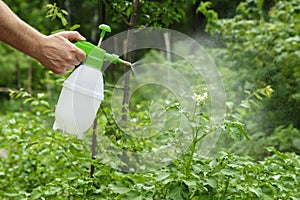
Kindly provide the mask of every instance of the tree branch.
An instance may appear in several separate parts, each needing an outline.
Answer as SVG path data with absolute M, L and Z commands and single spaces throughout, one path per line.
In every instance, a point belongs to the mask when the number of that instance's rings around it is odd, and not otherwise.
M 9 93 L 11 90 L 12 89 L 0 87 L 0 93 Z
M 135 0 L 134 3 L 133 8 L 130 19 L 129 26 L 130 24 L 129 28 L 131 29 L 134 28 L 135 23 L 138 9 L 139 5 L 139 0 Z
M 129 28 L 131 25 L 124 15 L 121 15 L 121 19 Z

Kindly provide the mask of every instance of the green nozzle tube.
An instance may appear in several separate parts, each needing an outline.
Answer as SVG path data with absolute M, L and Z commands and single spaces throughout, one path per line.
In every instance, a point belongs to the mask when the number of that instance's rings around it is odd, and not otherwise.
M 131 63 L 127 61 L 125 61 L 121 59 L 116 55 L 114 54 L 110 54 L 106 53 L 104 57 L 105 60 L 111 62 L 109 63 L 118 64 L 122 64 L 129 67 L 131 66 Z

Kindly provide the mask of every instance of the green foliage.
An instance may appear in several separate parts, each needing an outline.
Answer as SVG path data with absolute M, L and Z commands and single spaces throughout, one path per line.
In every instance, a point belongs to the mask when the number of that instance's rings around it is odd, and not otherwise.
M 260 161 L 271 154 L 265 149 L 272 147 L 282 152 L 294 152 L 298 154 L 300 153 L 299 145 L 300 139 L 300 131 L 291 125 L 287 127 L 281 126 L 277 127 L 271 135 L 267 135 L 262 132 L 258 132 L 252 135 L 251 134 L 252 141 L 247 141 L 239 140 L 242 142 L 232 144 L 230 150 L 238 154 L 246 154 Z
M 46 7 L 48 9 L 47 13 L 46 18 L 51 18 L 51 21 L 55 20 L 57 18 L 61 20 L 61 24 L 64 26 L 66 26 L 68 23 L 65 17 L 66 16 L 68 15 L 68 12 L 65 10 L 58 7 L 57 7 L 56 3 L 52 4 L 47 4 Z
M 14 113 L 1 117 L 1 144 L 0 142 L 1 149 L 6 155 L 0 158 L 1 162 L 0 168 L 1 174 L 1 180 L 0 195 L 3 198 L 24 198 L 39 199 L 43 196 L 51 197 L 55 197 L 57 193 L 62 192 L 63 187 L 59 187 L 54 184 L 61 178 L 71 185 L 74 178 L 83 177 L 86 165 L 82 166 L 82 158 L 85 162 L 89 157 L 83 153 L 88 151 L 86 151 L 80 141 L 67 135 L 62 135 L 49 130 L 49 124 L 44 121 L 40 117 L 26 112 L 21 113 Z M 69 196 L 65 193 L 65 197 Z
M 17 88 L 16 79 L 17 81 L 17 67 L 19 67 L 19 70 L 24 73 L 28 67 L 29 62 L 29 57 L 27 57 L 19 52 L 8 46 L 3 44 L 0 44 L 0 52 L 2 56 L 1 55 L 0 61 L 0 65 L 3 66 L 1 71 L 0 72 L 1 79 L 0 80 L 0 86 L 3 87 L 13 88 Z M 21 76 L 22 80 L 21 85 L 25 84 L 25 76 Z
M 112 20 L 119 23 L 124 21 L 127 26 L 130 22 L 131 14 L 137 17 L 136 21 L 134 25 L 136 27 L 169 27 L 172 23 L 180 21 L 185 15 L 184 6 L 186 2 L 182 0 L 166 0 L 161 2 L 159 1 L 145 1 L 143 0 L 139 1 L 137 12 L 133 14 L 135 1 L 113 0 L 115 1 L 109 1 L 104 3 L 111 7 L 110 13 L 113 17 Z
M 53 110 L 50 105 L 45 94 L 43 93 L 37 93 L 36 96 L 34 96 L 25 91 L 24 90 L 24 89 L 19 90 L 21 91 L 11 91 L 10 93 L 10 97 L 13 99 L 21 99 L 23 100 L 22 104 L 26 104 L 30 107 L 28 107 L 31 112 L 32 113 L 38 116 L 45 117 L 53 117 Z
M 218 51 L 219 66 L 228 68 L 236 74 L 232 79 L 230 87 L 235 91 L 240 91 L 240 93 L 235 93 L 234 96 L 240 96 L 244 90 L 262 88 L 270 85 L 275 91 L 273 97 L 265 101 L 262 107 L 255 112 L 260 114 L 256 116 L 256 122 L 260 124 L 260 129 L 270 133 L 278 126 L 283 125 L 293 124 L 296 128 L 300 128 L 298 111 L 300 111 L 298 95 L 299 94 L 300 46 L 299 34 L 300 29 L 299 0 L 287 1 L 282 0 L 278 1 L 270 8 L 266 9 L 266 1 L 256 0 L 251 0 L 241 3 L 237 9 L 240 13 L 231 19 L 217 19 L 207 14 L 214 12 L 210 10 L 202 9 L 206 6 L 200 6 L 201 10 L 208 18 L 209 22 L 207 28 L 226 48 Z
M 1 117 L 0 124 L 0 149 L 1 153 L 0 160 L 0 197 L 4 199 L 112 199 L 244 199 L 295 199 L 300 198 L 299 167 L 299 157 L 293 153 L 281 153 L 272 148 L 268 149 L 271 156 L 259 162 L 254 162 L 250 157 L 242 157 L 223 152 L 216 158 L 203 158 L 199 159 L 193 158 L 191 165 L 190 176 L 185 174 L 186 161 L 184 157 L 176 160 L 170 165 L 158 170 L 134 174 L 120 172 L 103 165 L 97 161 L 90 159 L 89 149 L 86 143 L 69 135 L 63 135 L 47 128 L 43 119 L 30 113 L 13 113 Z M 94 179 L 89 177 L 89 168 L 92 163 L 95 167 Z
M 50 18 L 50 19 L 52 22 L 58 18 L 61 24 L 64 28 L 63 30 L 68 30 L 72 31 L 77 29 L 81 26 L 78 24 L 74 24 L 73 26 L 69 27 L 69 23 L 66 18 L 69 14 L 66 10 L 62 9 L 56 5 L 56 3 L 52 4 L 48 4 L 45 6 L 47 9 L 46 18 Z M 53 32 L 51 33 L 61 31 L 59 30 L 54 30 L 56 31 L 51 31 Z
M 240 157 L 227 153 L 223 153 L 216 158 L 196 158 L 196 147 L 198 143 L 215 129 L 209 128 L 209 117 L 205 115 L 204 108 L 208 94 L 204 91 L 200 94 L 194 94 L 194 112 L 188 113 L 175 102 L 165 109 L 177 108 L 175 110 L 184 114 L 188 120 L 192 136 L 192 140 L 188 150 L 167 166 L 157 170 L 134 174 L 124 173 L 103 165 L 100 161 L 90 159 L 89 144 L 68 135 L 63 135 L 50 129 L 49 116 L 53 117 L 53 110 L 45 100 L 45 95 L 41 94 L 33 96 L 23 91 L 11 93 L 13 98 L 24 98 L 23 103 L 30 103 L 32 112 L 14 113 L 1 117 L 0 124 L 1 141 L 0 148 L 2 152 L 0 170 L 3 177 L 1 184 L 0 197 L 7 198 L 54 199 L 58 198 L 115 199 L 216 199 L 224 198 L 237 199 L 268 197 L 270 198 L 297 197 L 298 191 L 294 191 L 289 187 L 283 187 L 281 176 L 297 180 L 298 157 L 293 154 L 283 154 L 273 151 L 284 158 L 292 165 L 287 169 L 296 176 L 289 176 L 285 170 L 279 172 L 264 168 L 266 164 L 255 163 L 250 158 Z M 141 139 L 135 140 L 121 133 L 109 117 L 109 106 L 101 111 L 106 114 L 106 119 L 100 116 L 100 124 L 106 127 L 105 133 L 120 148 L 127 150 L 141 151 L 150 146 Z M 230 133 L 232 128 L 236 128 L 243 134 L 244 130 L 242 125 L 237 122 L 229 123 L 229 120 L 226 125 Z M 265 179 L 256 180 L 256 178 L 267 172 L 279 179 L 278 184 L 270 181 L 270 176 L 265 176 Z M 287 166 L 283 159 L 281 162 L 276 160 L 269 160 L 271 169 L 275 163 L 280 166 Z M 92 163 L 95 167 L 96 171 L 93 178 L 89 178 L 89 168 Z M 111 160 L 110 166 L 119 166 L 119 161 Z M 298 188 L 299 182 L 294 182 L 292 188 Z M 258 93 L 267 93 L 260 89 Z
M 228 113 L 227 115 L 234 120 L 243 121 L 245 122 L 249 120 L 249 116 L 251 116 L 250 112 L 255 109 L 260 108 L 261 104 L 261 100 L 262 101 L 267 98 L 271 98 L 274 92 L 274 90 L 269 86 L 264 87 L 266 88 L 260 88 L 252 92 L 248 90 L 243 91 L 247 95 L 245 99 L 243 100 L 236 106 L 236 101 L 229 101 L 226 103 L 228 108 Z M 253 129 L 256 127 L 250 127 L 250 129 L 253 128 Z
M 39 91 L 45 89 L 44 85 L 41 84 L 41 79 L 44 78 L 44 70 L 40 64 L 29 57 L 7 45 L 3 44 L 0 44 L 0 50 L 1 54 L 0 63 L 1 67 L 0 76 L 1 76 L 0 83 L 0 87 L 7 88 L 13 90 L 17 90 L 21 88 L 26 88 L 29 90 Z M 17 110 L 19 105 L 17 107 L 15 101 L 8 102 L 9 96 L 6 92 L 5 94 L 0 94 L 0 99 L 1 105 L 0 112 L 3 112 Z M 31 78 L 33 73 L 35 78 Z
M 274 4 L 266 5 L 267 1 L 252 0 L 241 3 L 236 10 L 240 13 L 231 19 L 216 19 L 206 13 L 215 11 L 209 10 L 208 3 L 201 10 L 208 18 L 209 22 L 207 28 L 224 48 L 215 49 L 215 54 L 218 59 L 218 64 L 224 72 L 224 77 L 229 76 L 226 81 L 230 102 L 228 102 L 228 106 L 233 118 L 241 121 L 246 124 L 246 129 L 250 134 L 252 141 L 250 142 L 237 137 L 236 140 L 241 142 L 232 144 L 230 149 L 227 145 L 232 143 L 228 140 L 223 141 L 227 148 L 237 153 L 250 155 L 257 159 L 262 159 L 270 154 L 264 148 L 271 146 L 281 151 L 299 152 L 293 144 L 300 139 L 299 130 L 299 114 L 300 110 L 297 95 L 299 92 L 299 75 L 297 71 L 299 67 L 299 52 L 300 47 L 298 42 L 290 42 L 298 39 L 300 17 L 298 12 L 299 8 L 299 1 L 278 1 Z M 263 104 L 257 104 L 253 99 L 261 99 L 261 96 L 270 97 L 262 100 Z M 249 95 L 251 91 L 258 91 L 245 98 L 245 95 Z M 240 104 L 240 99 L 245 99 Z M 261 90 L 256 88 L 265 88 Z
M 207 19 L 214 20 L 218 19 L 218 14 L 212 10 L 211 10 L 207 8 L 211 8 L 212 3 L 208 1 L 206 2 L 200 2 L 200 4 L 198 8 L 197 7 L 197 12 L 199 12 L 203 14 Z

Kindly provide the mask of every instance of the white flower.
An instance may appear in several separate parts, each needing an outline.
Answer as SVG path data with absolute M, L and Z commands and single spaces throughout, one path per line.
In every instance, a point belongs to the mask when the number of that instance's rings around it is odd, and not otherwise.
M 204 105 L 207 98 L 208 98 L 208 94 L 209 93 L 205 92 L 201 95 L 202 94 L 198 94 L 194 93 L 194 96 L 193 94 L 192 98 L 196 103 L 198 105 Z

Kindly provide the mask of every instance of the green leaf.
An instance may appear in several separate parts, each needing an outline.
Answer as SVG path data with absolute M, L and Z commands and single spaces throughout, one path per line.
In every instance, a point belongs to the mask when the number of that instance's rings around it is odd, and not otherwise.
M 254 94 L 257 99 L 262 100 L 264 99 L 257 93 L 256 93 Z
M 10 197 L 18 197 L 19 195 L 19 193 L 11 193 L 5 192 L 4 195 Z
M 39 199 L 41 199 L 42 194 L 41 191 L 37 190 L 33 190 L 33 192 L 31 192 L 30 199 L 34 200 Z
M 41 99 L 45 97 L 45 93 L 38 93 L 37 96 L 38 99 Z
M 197 181 L 195 180 L 184 180 L 183 182 L 189 187 L 187 188 L 191 188 L 197 186 Z
M 293 145 L 296 149 L 300 150 L 300 138 L 295 138 L 292 143 L 293 143 Z
M 229 131 L 229 135 L 234 139 L 239 139 L 242 134 L 248 141 L 251 141 L 251 139 L 248 135 L 248 134 L 244 128 L 244 125 L 238 121 L 226 121 L 225 124 L 225 128 Z
M 183 200 L 187 199 L 188 195 L 188 187 L 183 183 L 174 183 L 172 184 L 171 184 L 169 188 L 169 192 L 168 196 L 170 199 Z
M 26 197 L 29 197 L 30 195 L 30 193 L 23 191 L 19 191 L 19 195 L 22 196 L 20 195 L 24 196 L 23 195 Z
M 62 188 L 57 186 L 50 186 L 50 188 L 45 191 L 44 194 L 48 196 L 54 195 L 60 191 L 62 190 Z
M 65 15 L 69 15 L 67 11 L 63 9 L 61 9 L 62 14 Z
M 212 178 L 208 178 L 205 184 L 206 184 L 213 188 L 217 188 L 217 183 L 216 179 Z
M 111 184 L 109 188 L 115 193 L 122 194 L 128 193 L 130 190 L 131 189 L 125 186 L 118 186 Z
M 23 102 L 23 104 L 25 104 L 35 99 L 32 97 L 30 98 L 26 98 Z
M 62 17 L 61 20 L 61 22 L 63 26 L 67 26 L 68 24 L 68 23 L 65 17 Z
M 157 181 L 161 181 L 165 179 L 170 176 L 170 173 L 168 172 L 161 172 L 163 173 L 159 173 L 157 177 Z
M 76 24 L 70 27 L 70 31 L 73 31 L 81 27 L 80 26 L 79 24 Z
M 229 168 L 224 168 L 226 169 L 222 169 L 221 172 L 223 174 L 227 176 L 233 176 L 239 173 L 239 172 L 233 169 Z
M 261 188 L 249 188 L 249 192 L 250 191 L 256 195 L 257 197 L 261 197 L 263 193 Z

